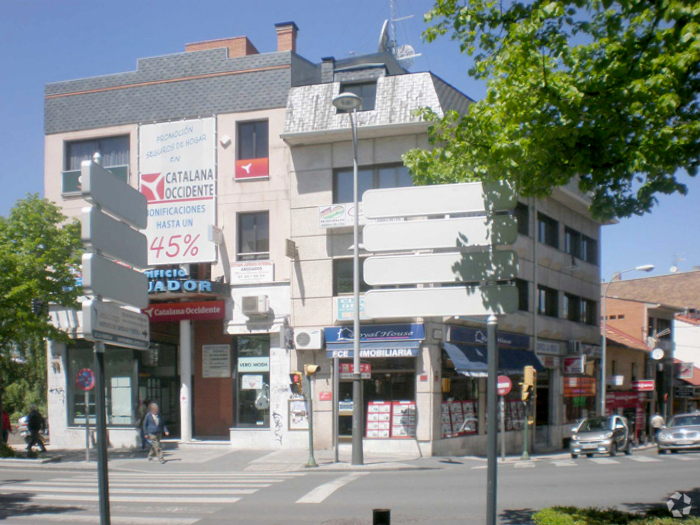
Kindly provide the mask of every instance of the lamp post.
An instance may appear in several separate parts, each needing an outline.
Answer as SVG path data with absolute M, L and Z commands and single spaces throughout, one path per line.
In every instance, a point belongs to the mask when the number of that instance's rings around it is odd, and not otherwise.
M 607 297 L 611 284 L 616 280 L 620 278 L 623 274 L 634 271 L 649 272 L 654 269 L 654 265 L 643 265 L 614 273 L 611 279 L 607 284 L 604 291 L 603 298 L 602 329 L 601 364 L 601 375 L 600 398 L 599 404 L 600 406 L 600 417 L 604 416 L 606 412 L 606 353 L 607 347 L 606 343 L 607 337 Z
M 353 147 L 353 197 L 354 211 L 353 234 L 353 283 L 354 301 L 353 322 L 353 404 L 352 427 L 352 465 L 363 465 L 363 437 L 362 433 L 363 423 L 361 370 L 360 361 L 360 313 L 359 292 L 360 288 L 359 277 L 359 211 L 358 166 L 357 125 L 356 113 L 361 107 L 361 98 L 353 93 L 346 92 L 335 96 L 332 100 L 333 105 L 340 111 L 346 111 L 349 116 L 351 126 Z

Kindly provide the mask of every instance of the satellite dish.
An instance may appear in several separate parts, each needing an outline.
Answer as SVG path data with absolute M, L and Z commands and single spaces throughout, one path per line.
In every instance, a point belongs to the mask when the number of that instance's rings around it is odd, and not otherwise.
M 388 51 L 389 37 L 389 21 L 388 19 L 384 21 L 380 34 L 378 46 L 378 51 L 379 53 Z
M 670 271 L 672 273 L 677 273 L 679 271 L 678 267 L 674 265 L 675 266 L 671 266 Z
M 397 47 L 395 55 L 397 60 L 399 61 L 404 68 L 408 69 L 413 65 L 415 57 L 417 56 L 414 49 L 411 45 L 406 44 Z
M 664 356 L 664 350 L 660 348 L 655 348 L 651 353 L 651 358 L 656 361 L 657 361 L 661 360 Z

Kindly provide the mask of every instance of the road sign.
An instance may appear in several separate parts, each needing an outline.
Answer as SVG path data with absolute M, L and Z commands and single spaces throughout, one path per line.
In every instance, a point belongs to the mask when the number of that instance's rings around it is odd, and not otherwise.
M 147 225 L 147 211 L 146 197 L 142 194 L 93 161 L 84 161 L 81 165 L 81 175 L 82 197 L 90 203 L 100 207 L 136 228 L 145 229 Z
M 144 350 L 150 347 L 150 329 L 148 316 L 142 313 L 132 311 L 114 304 L 95 300 L 90 300 L 83 303 L 82 307 L 83 317 L 83 328 L 85 339 L 99 341 L 114 345 Z
M 148 281 L 146 275 L 96 254 L 87 253 L 82 256 L 83 278 L 83 288 L 86 294 L 98 296 L 140 308 L 147 308 L 149 303 L 148 294 Z
M 509 377 L 504 375 L 499 375 L 497 379 L 497 392 L 499 396 L 505 396 L 511 392 L 512 388 L 512 383 Z
M 442 283 L 459 281 L 466 282 L 511 280 L 517 275 L 518 256 L 514 251 L 494 251 L 494 252 L 414 254 L 394 256 L 376 256 L 365 259 L 363 273 L 365 282 L 370 286 L 409 284 Z
M 434 317 L 466 315 L 464 316 L 495 315 L 511 313 L 517 310 L 518 302 L 518 292 L 516 287 L 512 285 L 474 287 L 456 286 L 434 288 L 370 290 L 365 295 L 365 311 L 367 316 L 371 318 Z
M 372 252 L 447 248 L 455 248 L 512 244 L 517 238 L 517 220 L 512 216 L 496 216 L 492 218 L 481 216 L 464 218 L 386 222 L 374 223 L 366 225 L 363 232 L 363 243 L 366 250 Z
M 147 264 L 147 241 L 146 236 L 124 223 L 114 219 L 103 213 L 98 208 L 90 206 L 83 209 L 82 214 L 82 239 L 86 246 L 95 251 L 101 252 L 138 268 L 145 268 Z
M 84 391 L 88 391 L 94 388 L 95 384 L 95 377 L 93 371 L 90 369 L 81 369 L 76 376 L 76 383 L 79 388 Z
M 433 215 L 448 215 L 461 213 L 506 211 L 515 208 L 517 201 L 516 195 L 508 182 L 484 183 L 479 182 L 456 184 L 369 190 L 363 194 L 363 206 L 365 217 L 372 219 L 377 219 L 397 217 L 411 217 Z
M 646 380 L 640 380 L 632 382 L 632 390 L 639 392 L 647 392 L 655 390 L 655 381 L 652 379 L 648 379 Z

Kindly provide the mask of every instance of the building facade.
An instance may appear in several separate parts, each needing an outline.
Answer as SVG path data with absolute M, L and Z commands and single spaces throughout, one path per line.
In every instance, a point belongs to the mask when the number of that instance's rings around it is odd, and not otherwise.
M 335 111 L 331 97 L 346 90 L 360 95 L 364 105 L 358 114 L 360 190 L 412 185 L 401 156 L 412 148 L 428 148 L 427 125 L 413 111 L 426 106 L 439 113 L 468 110 L 470 99 L 432 73 L 409 73 L 386 49 L 370 55 L 311 63 L 296 53 L 297 26 L 292 22 L 277 25 L 278 50 L 261 54 L 246 37 L 188 44 L 185 53 L 139 60 L 137 71 L 47 85 L 45 194 L 73 218 L 80 215 L 80 163 L 99 151 L 103 166 L 142 191 L 149 201 L 149 281 L 152 346 L 145 352 L 110 347 L 107 358 L 107 403 L 110 444 L 136 447 L 138 415 L 144 400 L 160 402 L 166 421 L 181 441 L 218 440 L 239 448 L 303 447 L 307 443 L 308 421 L 304 399 L 290 389 L 290 373 L 312 362 L 321 366 L 313 385 L 315 444 L 325 449 L 348 436 L 352 313 L 351 221 L 352 151 L 348 115 Z M 541 202 L 522 199 L 515 210 L 519 234 L 514 247 L 519 257 L 519 311 L 499 319 L 499 366 L 517 386 L 525 365 L 538 369 L 534 432 L 537 447 L 560 447 L 573 420 L 594 411 L 599 343 L 600 226 L 588 213 L 588 200 L 573 187 L 563 187 Z M 361 334 L 366 445 L 369 449 L 443 454 L 485 451 L 486 340 L 483 320 L 467 318 L 363 319 Z M 72 344 L 49 343 L 49 412 L 53 443 L 61 447 L 81 447 L 84 421 L 95 412 L 75 385 L 74 375 L 91 364 L 91 345 L 83 337 L 80 312 L 53 309 L 51 318 L 73 336 Z M 516 388 L 506 400 L 507 440 L 512 451 L 520 446 L 525 422 Z M 587 367 L 573 375 L 563 367 L 566 356 L 586 355 Z

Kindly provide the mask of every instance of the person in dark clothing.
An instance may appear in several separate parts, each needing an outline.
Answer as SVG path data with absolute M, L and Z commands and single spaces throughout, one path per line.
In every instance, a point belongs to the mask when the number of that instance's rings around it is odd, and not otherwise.
M 27 452 L 31 451 L 33 446 L 35 445 L 39 446 L 41 452 L 47 452 L 40 434 L 41 431 L 45 430 L 45 419 L 40 413 L 35 405 L 30 405 L 30 412 L 27 417 L 27 428 L 30 433 L 27 446 Z
M 5 444 L 9 443 L 9 434 L 11 431 L 12 427 L 9 415 L 5 411 L 0 404 L 0 410 L 2 421 L 2 440 Z
M 165 463 L 163 456 L 162 449 L 160 441 L 163 435 L 168 436 L 169 432 L 167 428 L 164 424 L 163 418 L 159 411 L 159 406 L 155 403 L 149 404 L 149 413 L 145 416 L 143 424 L 143 432 L 151 442 L 151 448 L 148 455 L 148 460 L 152 461 L 155 455 L 161 464 Z
M 144 431 L 144 421 L 146 416 L 149 412 L 150 401 L 145 399 L 139 408 L 139 421 L 137 426 L 141 440 L 141 450 L 145 450 L 148 442 L 148 437 Z

